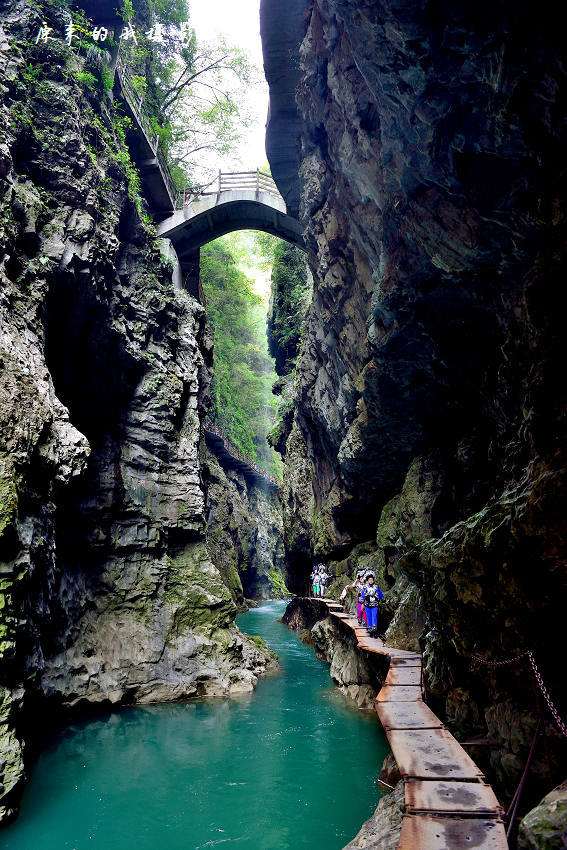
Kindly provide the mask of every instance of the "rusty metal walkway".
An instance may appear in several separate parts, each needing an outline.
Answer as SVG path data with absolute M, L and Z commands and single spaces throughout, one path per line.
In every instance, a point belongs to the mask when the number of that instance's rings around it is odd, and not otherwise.
M 486 783 L 483 773 L 423 700 L 422 675 L 422 659 L 420 654 L 389 647 L 379 639 L 370 637 L 365 629 L 334 600 L 318 599 L 327 606 L 329 614 L 353 632 L 358 648 L 365 652 L 389 657 L 390 666 L 384 685 L 376 697 L 375 707 L 404 782 L 405 808 L 398 850 L 509 850 L 502 818 L 503 811 L 490 785 Z

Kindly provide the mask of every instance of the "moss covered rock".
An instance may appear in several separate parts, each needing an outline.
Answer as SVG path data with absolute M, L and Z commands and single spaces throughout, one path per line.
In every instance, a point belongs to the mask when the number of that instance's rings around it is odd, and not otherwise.
M 564 850 L 567 846 L 567 782 L 564 782 L 544 797 L 541 803 L 531 810 L 522 820 L 520 824 L 518 838 L 518 850 Z

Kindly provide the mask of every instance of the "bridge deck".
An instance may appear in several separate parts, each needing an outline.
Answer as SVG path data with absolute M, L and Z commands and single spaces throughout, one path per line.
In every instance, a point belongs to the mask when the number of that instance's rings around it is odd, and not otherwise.
M 304 246 L 302 231 L 299 222 L 287 215 L 285 204 L 282 198 L 266 188 L 264 183 L 258 189 L 247 185 L 240 187 L 236 183 L 223 185 L 222 192 L 204 195 L 192 200 L 163 221 L 157 228 L 158 237 L 171 240 L 181 261 L 190 256 L 206 243 L 229 232 L 245 229 L 258 230 L 272 234 L 300 247 Z
M 385 683 L 376 698 L 375 708 L 384 729 L 404 782 L 405 810 L 398 850 L 462 850 L 473 847 L 477 850 L 507 850 L 508 846 L 502 815 L 502 809 L 491 787 L 485 782 L 483 773 L 439 719 L 424 702 L 422 688 L 422 663 L 420 654 L 387 646 L 381 639 L 369 637 L 365 629 L 335 601 L 324 599 L 329 615 L 352 632 L 358 648 L 362 651 L 388 657 L 390 664 Z

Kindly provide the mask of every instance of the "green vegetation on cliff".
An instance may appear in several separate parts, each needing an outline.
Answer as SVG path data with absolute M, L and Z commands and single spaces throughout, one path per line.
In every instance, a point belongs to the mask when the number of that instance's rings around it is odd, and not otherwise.
M 267 319 L 267 334 L 270 354 L 274 357 L 276 370 L 281 379 L 276 382 L 273 392 L 279 397 L 276 420 L 267 440 L 282 456 L 285 452 L 285 444 L 291 428 L 295 406 L 295 369 L 298 358 L 306 314 L 312 297 L 312 280 L 305 254 L 298 248 L 267 234 L 259 233 L 256 237 L 257 250 L 262 257 L 265 267 L 271 274 L 270 302 Z
M 268 323 L 268 337 L 271 355 L 275 358 L 278 375 L 286 374 L 292 369 L 298 354 L 303 322 L 311 296 L 311 286 L 305 254 L 298 248 L 279 240 L 273 246 L 272 289 L 272 297 Z
M 212 326 L 214 341 L 213 410 L 214 419 L 235 447 L 247 457 L 256 462 L 272 473 L 279 474 L 280 468 L 279 458 L 268 445 L 266 438 L 274 423 L 276 401 L 272 394 L 275 372 L 268 351 L 265 331 L 266 307 L 260 295 L 254 291 L 253 282 L 242 268 L 249 259 L 237 235 L 220 239 L 206 246 L 201 253 L 201 279 L 206 299 L 207 313 Z

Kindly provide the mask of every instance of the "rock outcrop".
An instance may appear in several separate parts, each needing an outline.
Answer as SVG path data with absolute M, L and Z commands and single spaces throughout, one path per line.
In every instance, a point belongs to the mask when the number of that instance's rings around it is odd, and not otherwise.
M 330 675 L 341 693 L 360 709 L 373 710 L 376 696 L 383 684 L 388 667 L 381 658 L 363 656 L 358 649 L 352 633 L 349 629 L 341 630 L 329 616 L 325 604 L 312 600 L 294 598 L 287 607 L 282 621 L 290 628 L 300 633 L 302 637 L 314 646 L 318 654 L 330 664 Z
M 219 459 L 208 449 L 202 465 L 206 485 L 207 499 L 207 542 L 209 551 L 237 605 L 241 606 L 245 599 L 265 599 L 284 598 L 289 595 L 285 583 L 285 571 L 283 537 L 283 523 L 280 498 L 277 489 L 264 485 L 258 475 L 254 479 L 236 468 L 230 469 L 225 458 Z
M 207 544 L 207 497 L 200 458 L 210 355 L 204 308 L 185 292 L 173 290 L 171 265 L 162 259 L 140 196 L 135 167 L 126 148 L 123 118 L 108 96 L 93 90 L 93 75 L 84 73 L 83 59 L 64 42 L 66 16 L 60 5 L 9 0 L 0 4 L 0 472 L 0 819 L 12 813 L 23 776 L 28 710 L 166 700 L 249 691 L 269 661 L 268 655 L 234 628 L 235 598 Z M 35 40 L 43 20 L 52 28 L 53 39 Z
M 295 101 L 295 90 L 299 81 L 298 48 L 305 34 L 307 19 L 308 0 L 290 0 L 284 4 L 275 3 L 270 0 L 261 0 L 261 26 L 265 75 L 270 87 L 270 106 L 267 125 L 266 146 L 273 175 L 286 202 L 288 214 L 297 219 L 299 208 L 299 190 L 297 175 L 300 162 L 301 136 L 301 120 Z
M 519 827 L 518 846 L 519 850 L 563 850 L 567 845 L 567 781 L 545 796 L 540 804 L 530 811 L 523 819 Z
M 492 745 L 478 756 L 505 803 L 513 795 L 538 721 L 533 679 L 525 665 L 473 668 L 471 655 L 500 659 L 531 648 L 562 715 L 567 716 L 566 680 L 551 661 L 563 640 L 563 611 L 567 588 L 566 555 L 565 392 L 559 376 L 564 353 L 562 285 L 565 251 L 564 113 L 566 78 L 554 13 L 491 3 L 400 4 L 394 1 L 312 0 L 303 45 L 288 60 L 288 81 L 299 79 L 285 106 L 280 82 L 269 80 L 279 110 L 299 108 L 301 147 L 297 184 L 315 284 L 297 372 L 295 409 L 287 418 L 284 502 L 285 537 L 292 590 L 303 591 L 313 558 L 324 559 L 338 577 L 371 562 L 387 592 L 388 640 L 401 647 L 423 649 L 429 699 L 457 735 L 488 737 Z M 523 807 L 564 778 L 565 744 L 547 712 Z M 278 55 L 279 32 L 264 28 L 264 55 Z M 287 151 L 298 130 L 296 120 L 273 145 Z M 278 17 L 279 3 L 263 0 L 263 15 Z
M 396 850 L 399 844 L 404 808 L 404 781 L 399 781 L 393 791 L 382 796 L 374 815 L 364 823 L 360 831 L 350 843 L 343 850 Z

